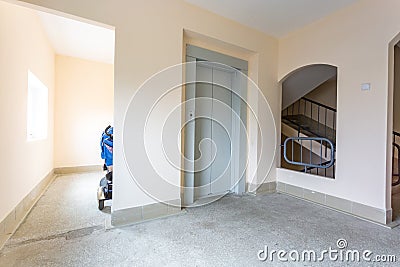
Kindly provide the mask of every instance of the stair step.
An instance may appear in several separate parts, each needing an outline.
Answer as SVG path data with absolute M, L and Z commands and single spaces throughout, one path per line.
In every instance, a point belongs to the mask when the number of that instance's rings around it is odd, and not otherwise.
M 336 138 L 336 134 L 335 130 L 308 117 L 304 115 L 288 115 L 282 117 L 282 121 L 291 127 L 297 130 L 299 127 L 301 130 L 301 132 L 311 137 L 321 137 L 329 139 L 335 146 Z

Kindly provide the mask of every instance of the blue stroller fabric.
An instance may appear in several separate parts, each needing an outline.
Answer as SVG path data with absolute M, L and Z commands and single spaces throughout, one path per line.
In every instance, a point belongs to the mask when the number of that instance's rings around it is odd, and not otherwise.
M 105 164 L 107 167 L 113 165 L 113 127 L 109 127 L 103 132 L 100 145 L 101 147 L 101 158 L 105 160 Z

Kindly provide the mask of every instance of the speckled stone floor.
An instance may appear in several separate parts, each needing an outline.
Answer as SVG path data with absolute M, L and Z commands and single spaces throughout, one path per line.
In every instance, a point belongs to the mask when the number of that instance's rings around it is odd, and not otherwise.
M 330 248 L 337 249 L 337 240 L 346 239 L 348 246 L 342 251 L 353 250 L 370 250 L 374 255 L 395 255 L 400 262 L 400 227 L 390 229 L 368 222 L 310 203 L 277 193 L 255 196 L 228 196 L 210 205 L 191 209 L 180 215 L 126 227 L 105 230 L 105 221 L 109 215 L 110 209 L 106 207 L 105 212 L 97 211 L 96 188 L 102 173 L 59 176 L 34 208 L 14 235 L 0 252 L 0 266 L 170 266 L 399 266 L 400 263 L 387 263 L 331 261 L 327 255 L 323 262 L 298 261 L 280 262 L 275 254 L 274 260 L 259 261 L 257 254 L 264 249 L 292 251 L 314 250 L 318 253 Z

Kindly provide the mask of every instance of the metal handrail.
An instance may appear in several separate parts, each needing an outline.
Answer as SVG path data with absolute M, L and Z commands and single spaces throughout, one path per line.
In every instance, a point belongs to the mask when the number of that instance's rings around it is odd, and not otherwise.
M 288 137 L 284 142 L 283 146 L 284 154 L 283 154 L 285 161 L 292 165 L 296 165 L 305 167 L 305 173 L 312 168 L 323 169 L 327 169 L 333 166 L 335 162 L 335 149 L 332 141 L 326 138 L 320 137 Z M 320 160 L 320 164 L 312 163 L 312 155 L 313 151 L 312 146 L 312 142 L 318 142 L 321 147 L 319 156 Z M 303 153 L 302 153 L 304 145 L 303 144 L 304 141 L 310 141 L 310 150 L 309 148 L 310 153 L 309 162 L 304 162 L 303 159 Z M 293 156 L 294 142 L 300 145 L 300 149 L 301 153 L 300 157 L 300 161 L 295 161 Z M 322 162 L 323 156 L 323 151 L 322 147 L 328 145 L 330 146 L 330 156 L 329 161 Z M 292 157 L 290 160 L 287 155 L 287 146 L 290 141 L 292 145 Z
M 337 112 L 337 110 L 336 109 L 323 104 L 307 98 L 304 97 L 300 98 L 306 101 L 310 102 L 318 106 L 320 106 L 329 110 L 334 111 L 332 112 Z

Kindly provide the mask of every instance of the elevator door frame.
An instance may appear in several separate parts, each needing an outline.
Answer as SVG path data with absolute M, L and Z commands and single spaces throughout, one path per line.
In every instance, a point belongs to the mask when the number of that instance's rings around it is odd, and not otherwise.
M 244 170 L 238 183 L 236 180 L 236 185 L 229 191 L 236 194 L 243 194 L 246 190 L 246 172 L 245 167 L 247 163 L 247 137 L 245 142 L 240 142 L 247 133 L 240 131 L 236 131 L 241 127 L 232 121 L 234 129 L 233 130 L 234 133 L 232 139 L 234 140 L 231 145 L 244 152 L 239 154 L 234 154 L 232 159 L 231 176 L 231 188 L 235 181 L 234 177 L 239 177 L 241 168 Z M 247 75 L 248 67 L 248 62 L 240 59 L 202 48 L 191 45 L 186 45 L 186 62 L 190 62 L 205 61 L 221 63 L 229 66 Z M 194 185 L 194 164 L 189 162 L 183 166 L 186 171 L 183 172 L 182 206 L 190 206 L 195 202 Z M 190 123 L 185 126 L 184 131 L 183 153 L 186 158 L 194 159 L 195 127 L 194 123 Z M 195 112 L 195 101 L 187 101 L 196 97 L 196 88 L 195 84 L 187 84 L 185 87 L 184 101 L 185 99 L 184 116 L 186 121 L 192 117 Z M 232 109 L 239 114 L 247 129 L 247 107 L 242 103 L 248 99 L 241 101 L 237 96 L 232 98 Z M 196 75 L 196 64 L 193 64 L 186 68 L 186 80 L 191 81 Z M 247 96 L 247 80 L 242 79 L 238 89 L 241 96 Z

